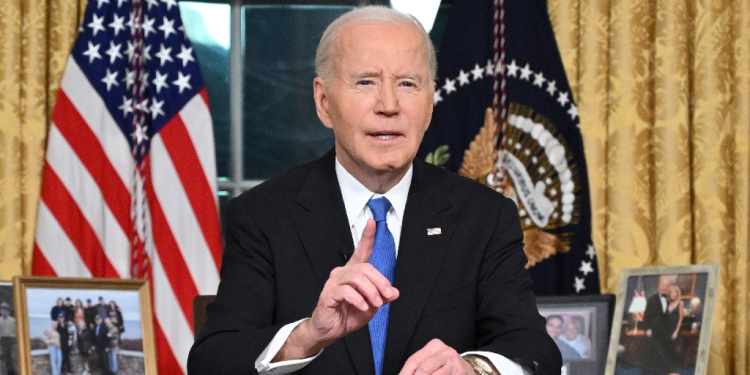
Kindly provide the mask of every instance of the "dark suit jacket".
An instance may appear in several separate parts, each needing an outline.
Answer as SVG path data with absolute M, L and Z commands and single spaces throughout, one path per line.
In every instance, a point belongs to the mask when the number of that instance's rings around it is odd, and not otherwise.
M 107 335 L 109 330 L 105 323 L 103 321 L 99 326 L 99 332 L 96 331 L 97 327 L 95 326 L 91 333 L 93 337 L 94 345 L 98 351 L 104 351 L 108 346 L 109 340 Z
M 650 296 L 647 300 L 646 308 L 644 312 L 643 329 L 645 330 L 652 329 L 652 337 L 662 340 L 666 337 L 671 336 L 674 329 L 670 330 L 666 323 L 667 316 L 664 311 L 660 300 L 659 293 Z
M 407 200 L 394 279 L 401 296 L 391 304 L 383 374 L 397 374 L 408 357 L 437 337 L 460 353 L 469 350 L 483 350 L 538 364 L 537 375 L 560 374 L 561 362 L 559 350 L 545 331 L 545 320 L 538 314 L 529 276 L 524 268 L 526 260 L 517 210 L 513 202 L 480 184 L 420 161 L 415 161 L 412 181 Z M 354 245 L 335 171 L 334 153 L 330 152 L 319 160 L 293 169 L 258 186 L 233 200 L 226 210 L 225 249 L 216 301 L 207 308 L 207 321 L 189 356 L 188 369 L 190 374 L 228 374 L 255 373 L 254 362 L 282 325 L 310 316 L 331 270 L 344 265 Z M 368 330 L 366 326 L 325 348 L 321 355 L 298 373 L 305 374 L 375 374 Z M 441 235 L 427 235 L 427 228 L 441 228 Z
M 662 309 L 660 298 L 658 293 L 648 297 L 644 313 L 643 330 L 652 330 L 652 334 L 650 338 L 647 342 L 646 351 L 644 355 L 644 362 L 642 366 L 643 374 L 648 375 L 654 374 L 659 375 L 666 374 L 671 372 L 671 363 L 672 357 L 669 353 L 674 351 L 667 348 L 673 347 L 671 336 L 674 331 L 674 327 L 670 328 L 667 323 L 668 316 Z

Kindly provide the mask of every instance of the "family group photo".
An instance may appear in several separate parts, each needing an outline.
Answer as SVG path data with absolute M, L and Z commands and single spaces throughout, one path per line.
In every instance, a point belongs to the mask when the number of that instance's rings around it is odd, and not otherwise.
M 33 374 L 72 375 L 144 374 L 142 334 L 138 291 L 56 289 L 28 288 L 27 293 L 28 322 Z

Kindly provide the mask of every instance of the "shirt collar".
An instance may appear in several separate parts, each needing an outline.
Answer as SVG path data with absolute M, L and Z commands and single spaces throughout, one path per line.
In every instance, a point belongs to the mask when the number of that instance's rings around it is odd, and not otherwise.
M 398 220 L 402 223 L 407 198 L 413 174 L 413 165 L 411 165 L 405 175 L 397 184 L 384 194 L 378 194 L 370 191 L 344 168 L 336 156 L 335 163 L 335 168 L 338 182 L 342 195 L 350 228 L 354 222 L 366 205 L 370 198 L 374 197 L 378 198 L 384 196 L 389 200 Z

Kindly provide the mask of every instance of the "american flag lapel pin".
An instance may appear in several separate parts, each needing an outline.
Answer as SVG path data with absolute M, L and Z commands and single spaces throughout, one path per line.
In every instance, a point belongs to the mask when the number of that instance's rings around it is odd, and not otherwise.
M 440 235 L 441 233 L 441 228 L 437 227 L 438 228 L 427 228 L 427 234 L 428 236 L 435 235 Z

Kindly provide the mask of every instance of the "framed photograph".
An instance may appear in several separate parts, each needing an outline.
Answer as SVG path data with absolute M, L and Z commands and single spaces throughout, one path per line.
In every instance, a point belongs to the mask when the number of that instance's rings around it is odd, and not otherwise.
M 0 282 L 0 374 L 4 375 L 9 374 L 18 374 L 18 351 L 16 341 L 16 323 L 14 311 L 13 290 L 12 282 Z
M 595 375 L 602 374 L 605 368 L 607 348 L 615 299 L 615 295 L 592 295 L 590 296 L 547 296 L 537 297 L 537 306 L 541 315 L 547 319 L 547 332 L 554 340 L 561 352 L 563 359 L 562 375 Z
M 18 337 L 20 375 L 54 375 L 67 373 L 101 375 L 116 373 L 128 375 L 156 374 L 156 363 L 150 293 L 148 283 L 143 280 L 35 277 L 15 277 L 14 282 L 14 295 Z
M 688 266 L 623 269 L 620 281 L 607 361 L 606 375 L 645 374 L 679 374 L 706 375 L 713 306 L 719 265 L 692 265 Z

